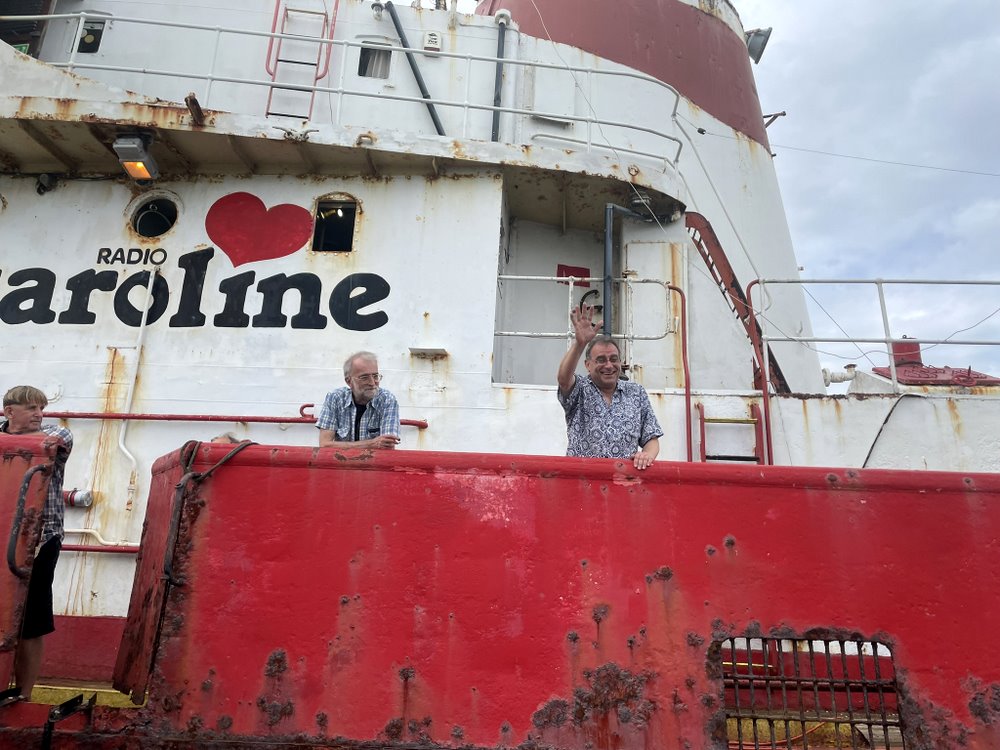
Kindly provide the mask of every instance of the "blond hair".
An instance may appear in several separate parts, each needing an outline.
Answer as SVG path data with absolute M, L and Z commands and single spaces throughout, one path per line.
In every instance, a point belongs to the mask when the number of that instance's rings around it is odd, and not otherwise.
M 20 385 L 12 388 L 6 392 L 3 398 L 3 407 L 15 405 L 38 405 L 44 408 L 48 405 L 48 400 L 44 392 L 32 386 L 26 385 Z

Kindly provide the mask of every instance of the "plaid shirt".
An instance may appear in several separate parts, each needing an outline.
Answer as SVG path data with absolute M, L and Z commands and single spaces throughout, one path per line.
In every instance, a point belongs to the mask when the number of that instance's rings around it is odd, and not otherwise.
M 354 433 L 356 410 L 350 387 L 345 386 L 327 394 L 316 425 L 320 430 L 333 430 L 337 442 L 354 442 Z M 390 392 L 380 388 L 373 399 L 368 403 L 361 418 L 359 432 L 360 440 L 366 440 L 383 435 L 400 436 L 400 422 L 398 402 Z
M 53 470 L 49 480 L 48 490 L 42 514 L 42 532 L 40 540 L 40 545 L 55 537 L 63 538 L 63 523 L 65 506 L 62 494 L 64 477 L 64 469 L 73 445 L 73 437 L 70 430 L 56 425 L 42 425 L 40 430 L 47 435 L 60 438 L 66 446 L 65 450 L 58 449 L 53 465 Z M 8 422 L 4 421 L 0 426 L 0 432 L 8 433 Z

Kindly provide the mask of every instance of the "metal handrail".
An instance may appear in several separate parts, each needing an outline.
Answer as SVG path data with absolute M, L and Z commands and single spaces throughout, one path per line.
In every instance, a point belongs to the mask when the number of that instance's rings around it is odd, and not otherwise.
M 1000 286 L 1000 280 L 929 280 L 895 279 L 800 279 L 779 278 L 771 279 L 761 278 L 753 281 L 747 286 L 746 295 L 749 314 L 760 321 L 758 340 L 753 341 L 761 365 L 764 383 L 769 383 L 769 371 L 768 342 L 798 343 L 803 344 L 818 343 L 881 344 L 885 346 L 888 359 L 890 377 L 893 393 L 900 394 L 900 388 L 892 346 L 899 343 L 940 345 L 975 346 L 1000 346 L 1000 340 L 966 339 L 949 338 L 935 339 L 916 337 L 895 337 L 891 332 L 885 297 L 884 287 L 896 285 L 939 286 Z M 884 334 L 883 338 L 868 338 L 800 336 L 774 336 L 767 333 L 767 320 L 765 316 L 755 311 L 751 292 L 756 285 L 761 287 L 761 296 L 766 298 L 766 288 L 767 284 L 778 285 L 874 285 L 877 291 Z M 771 454 L 771 425 L 768 394 L 764 392 L 762 398 L 764 425 L 769 458 Z
M 605 277 L 542 276 L 499 274 L 498 279 L 502 281 L 539 281 L 561 283 L 568 284 L 568 298 L 567 319 L 575 304 L 573 300 L 573 292 L 576 282 L 603 282 Z M 572 331 L 552 332 L 510 331 L 494 331 L 495 336 L 511 337 L 564 339 L 572 336 Z M 643 336 L 631 334 L 626 332 L 618 333 L 605 331 L 608 336 L 629 341 L 649 341 L 662 340 L 674 331 L 669 326 L 660 334 Z M 612 278 L 612 284 L 622 284 L 629 286 L 636 284 L 654 284 L 665 288 L 668 292 L 677 288 L 662 280 L 650 278 L 636 279 L 625 277 Z
M 78 62 L 77 45 L 73 44 L 67 62 L 44 61 L 50 66 L 70 70 L 93 70 L 163 76 L 208 82 L 204 106 L 211 106 L 208 99 L 213 83 L 228 83 L 253 86 L 274 87 L 274 80 L 215 75 L 214 70 L 222 34 L 266 38 L 270 41 L 288 39 L 316 44 L 342 48 L 342 64 L 348 49 L 367 47 L 368 43 L 244 29 L 114 15 L 82 11 L 78 13 L 45 15 L 0 16 L 0 22 L 42 20 L 78 20 L 78 33 L 88 18 L 161 27 L 214 32 L 213 68 L 207 73 L 203 73 Z M 417 97 L 349 89 L 342 85 L 335 87 L 287 83 L 281 83 L 281 89 L 398 101 L 428 103 L 461 109 L 465 113 L 462 135 L 466 135 L 469 110 L 496 112 L 583 123 L 588 125 L 586 141 L 578 141 L 590 151 L 594 147 L 592 129 L 593 125 L 620 128 L 627 131 L 646 133 L 676 143 L 677 149 L 671 163 L 677 165 L 683 145 L 682 139 L 663 131 L 616 120 L 468 102 L 468 92 L 465 101 Z M 649 75 L 625 70 L 606 70 L 588 67 L 503 58 L 504 65 L 579 73 L 589 76 L 628 78 L 652 84 L 670 93 L 674 100 L 669 120 L 674 121 L 680 102 L 680 94 L 674 87 Z M 494 65 L 501 60 L 496 57 L 380 44 L 380 49 L 408 53 L 418 53 L 424 56 L 466 60 L 467 71 L 474 61 Z M 337 104 L 338 119 L 342 108 Z
M 680 303 L 682 366 L 685 400 L 685 420 L 686 452 L 688 462 L 693 461 L 693 445 L 691 396 L 692 391 L 687 342 L 687 313 L 686 296 L 683 290 L 674 284 L 657 279 L 645 279 L 615 278 L 612 282 L 630 286 L 634 284 L 656 284 L 664 288 L 667 294 L 673 293 L 678 296 Z M 537 276 L 499 275 L 500 280 L 540 281 L 559 282 L 568 284 L 568 298 L 570 311 L 575 307 L 573 290 L 577 281 L 603 282 L 605 277 Z M 571 331 L 560 333 L 495 331 L 495 336 L 513 336 L 531 338 L 570 338 L 574 335 Z M 673 332 L 668 328 L 663 334 L 654 336 L 639 336 L 628 334 L 608 334 L 629 341 L 644 340 L 660 340 Z
M 892 349 L 894 343 L 911 343 L 935 345 L 986 346 L 1000 346 L 1000 339 L 959 339 L 952 337 L 941 339 L 918 337 L 896 337 L 891 333 L 885 297 L 884 287 L 897 285 L 944 286 L 1000 286 L 1000 280 L 937 280 L 877 279 L 757 279 L 748 286 L 748 298 L 751 286 L 759 284 L 764 295 L 767 284 L 802 285 L 834 284 L 839 285 L 875 285 L 878 296 L 884 334 L 882 338 L 774 336 L 768 334 L 764 327 L 768 321 L 761 315 L 762 342 L 818 343 L 883 344 L 888 354 L 889 368 L 894 392 L 899 393 L 899 386 Z

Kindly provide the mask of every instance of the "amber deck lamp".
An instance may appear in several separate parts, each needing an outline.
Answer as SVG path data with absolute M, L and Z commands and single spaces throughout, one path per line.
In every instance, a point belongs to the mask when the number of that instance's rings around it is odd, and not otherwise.
M 158 167 L 148 151 L 151 139 L 138 134 L 118 135 L 113 144 L 113 148 L 125 171 L 135 180 L 141 182 L 153 180 L 159 176 Z

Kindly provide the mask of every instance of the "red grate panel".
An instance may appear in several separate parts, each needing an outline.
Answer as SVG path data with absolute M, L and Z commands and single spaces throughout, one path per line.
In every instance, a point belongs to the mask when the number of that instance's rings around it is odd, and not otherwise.
M 724 701 L 729 747 L 735 750 L 767 748 L 878 748 L 889 749 L 904 748 L 895 671 L 890 650 L 885 644 L 864 640 L 820 639 L 734 638 L 720 642 L 713 652 L 720 659 L 725 693 Z

